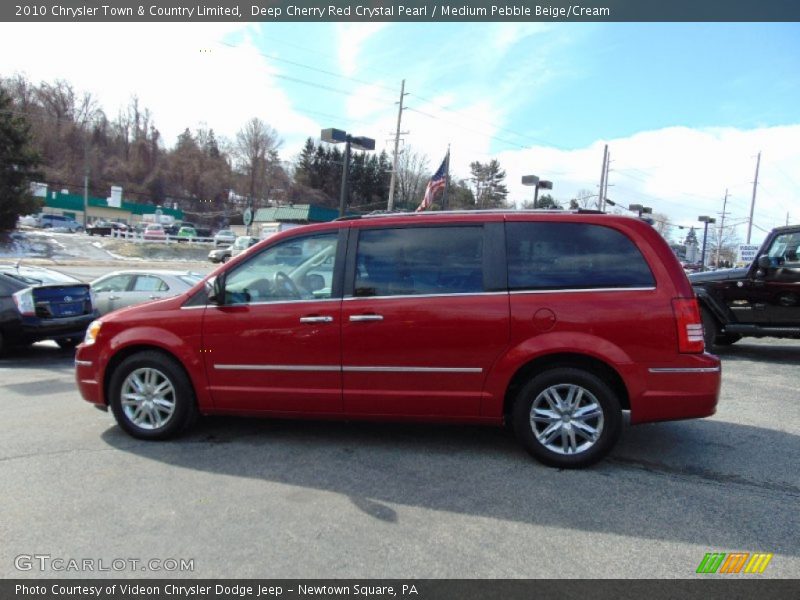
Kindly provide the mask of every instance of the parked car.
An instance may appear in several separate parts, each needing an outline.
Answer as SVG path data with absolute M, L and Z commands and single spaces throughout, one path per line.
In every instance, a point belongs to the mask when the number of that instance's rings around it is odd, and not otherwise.
M 117 309 L 148 301 L 177 295 L 186 291 L 202 280 L 203 276 L 189 271 L 169 270 L 126 270 L 112 272 L 91 282 L 91 287 L 94 294 L 96 306 L 100 314 L 105 314 Z
M 45 229 L 64 230 L 73 233 L 83 231 L 83 227 L 72 218 L 53 214 L 41 214 L 38 218 L 38 226 Z
M 237 235 L 231 230 L 220 230 L 215 234 L 214 239 L 214 246 L 229 246 L 235 242 Z
M 232 245 L 221 248 L 216 248 L 210 251 L 208 255 L 209 261 L 213 263 L 223 263 L 230 259 L 232 255 Z
M 178 241 L 192 241 L 198 237 L 196 230 L 192 227 L 182 226 L 177 233 L 177 237 Z
M 147 240 L 156 241 L 166 241 L 167 235 L 164 230 L 164 227 L 160 224 L 148 224 L 144 230 L 143 235 L 143 239 Z
M 232 246 L 232 256 L 236 256 L 254 245 L 259 241 L 257 238 L 250 236 L 238 236 Z
M 91 236 L 97 235 L 104 236 L 110 236 L 114 231 L 126 232 L 128 228 L 126 224 L 112 221 L 96 221 L 87 227 L 86 232 Z
M 83 398 L 101 407 L 110 407 L 120 427 L 134 437 L 159 440 L 177 435 L 199 414 L 234 414 L 287 417 L 464 422 L 496 425 L 510 422 L 527 451 L 543 462 L 556 467 L 583 467 L 609 453 L 620 435 L 625 410 L 632 424 L 709 416 L 715 412 L 720 386 L 720 361 L 704 351 L 701 317 L 693 290 L 669 246 L 653 228 L 639 219 L 584 212 L 482 211 L 470 213 L 409 214 L 354 218 L 296 228 L 271 237 L 219 267 L 209 279 L 181 295 L 104 316 L 91 325 L 76 357 L 76 379 Z
M 755 337 L 800 338 L 800 225 L 775 228 L 770 232 L 749 267 L 694 273 L 689 278 L 700 301 L 707 348 L 731 345 L 746 336 Z
M 44 340 L 54 340 L 63 348 L 75 347 L 84 336 L 87 326 L 97 317 L 89 285 L 62 273 L 49 269 L 16 265 L 1 265 L 0 270 L 0 352 L 11 346 L 25 345 Z

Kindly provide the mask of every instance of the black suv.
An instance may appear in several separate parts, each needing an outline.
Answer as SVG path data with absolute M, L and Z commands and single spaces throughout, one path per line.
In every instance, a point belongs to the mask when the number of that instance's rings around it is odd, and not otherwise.
M 771 231 L 759 250 L 752 264 L 748 268 L 722 270 L 692 274 L 689 278 L 700 301 L 707 349 L 715 345 L 730 345 L 745 336 L 764 337 L 800 338 L 800 258 L 797 253 L 800 242 L 800 225 L 777 228 Z

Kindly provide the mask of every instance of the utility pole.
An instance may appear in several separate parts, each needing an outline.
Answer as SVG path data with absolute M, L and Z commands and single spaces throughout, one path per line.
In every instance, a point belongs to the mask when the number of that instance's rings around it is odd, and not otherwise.
M 747 239 L 746 243 L 750 245 L 755 202 L 758 180 L 761 152 L 758 153 L 755 177 L 753 184 L 752 201 L 751 200 L 750 214 L 748 224 Z
M 602 210 L 605 211 L 605 207 L 607 202 L 607 193 L 609 185 L 609 175 L 611 159 L 611 154 L 609 150 L 607 157 L 606 164 L 604 187 L 603 194 L 602 196 L 603 204 Z
M 723 204 L 723 211 L 722 209 L 720 224 L 718 236 L 715 263 L 716 268 L 719 268 L 719 264 L 723 233 L 724 229 L 724 224 L 726 213 L 726 208 L 728 196 L 729 196 L 727 187 L 726 189 Z
M 398 164 L 398 149 L 400 137 L 401 122 L 403 109 L 404 91 L 405 80 L 403 79 L 401 83 L 401 91 L 400 96 L 396 131 L 394 145 L 393 166 L 390 183 L 389 197 L 388 202 L 387 209 L 389 212 L 393 211 L 394 205 L 394 194 L 396 183 Z
M 606 143 L 604 150 L 603 163 L 601 173 L 601 178 L 599 188 L 599 200 L 598 205 L 600 210 L 603 211 L 605 210 L 605 198 L 604 193 L 605 187 L 605 181 L 607 170 L 608 149 L 608 145 Z

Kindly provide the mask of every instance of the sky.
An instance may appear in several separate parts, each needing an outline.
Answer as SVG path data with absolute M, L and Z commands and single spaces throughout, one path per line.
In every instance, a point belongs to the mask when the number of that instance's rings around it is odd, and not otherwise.
M 518 204 L 532 198 L 532 188 L 521 186 L 521 176 L 535 175 L 553 182 L 552 196 L 565 204 L 579 193 L 597 194 L 605 144 L 611 155 L 608 196 L 619 206 L 642 203 L 681 227 L 699 226 L 698 215 L 720 216 L 726 189 L 729 193 L 726 222 L 739 224 L 737 234 L 745 241 L 758 153 L 761 159 L 751 242 L 756 243 L 774 226 L 800 220 L 800 23 L 303 23 L 193 23 L 105 24 L 0 23 L 0 77 L 21 73 L 35 82 L 65 79 L 80 91 L 91 92 L 111 119 L 135 94 L 150 111 L 168 146 L 186 128 L 211 127 L 217 135 L 231 140 L 248 119 L 256 116 L 276 128 L 283 142 L 279 153 L 283 161 L 293 162 L 307 137 L 318 139 L 321 128 L 335 127 L 376 139 L 376 149 L 392 152 L 401 81 L 405 80 L 401 149 L 426 155 L 433 173 L 450 147 L 452 177 L 467 179 L 471 162 L 497 159 L 506 173 L 510 200 Z M 686 234 L 674 228 L 675 239 Z

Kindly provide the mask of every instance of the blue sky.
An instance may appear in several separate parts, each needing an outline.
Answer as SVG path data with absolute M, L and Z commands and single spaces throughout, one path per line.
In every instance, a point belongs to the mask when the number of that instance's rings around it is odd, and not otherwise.
M 283 139 L 281 157 L 290 164 L 307 136 L 317 137 L 321 128 L 333 126 L 376 138 L 378 148 L 390 151 L 401 79 L 407 80 L 403 149 L 425 154 L 433 171 L 451 144 L 453 176 L 468 177 L 470 161 L 497 158 L 506 170 L 511 199 L 520 203 L 531 191 L 519 185 L 521 175 L 536 174 L 554 181 L 553 196 L 566 202 L 582 189 L 597 194 L 603 147 L 607 142 L 612 156 L 609 196 L 621 203 L 645 203 L 678 224 L 696 223 L 696 213 L 718 213 L 726 187 L 731 191 L 731 221 L 747 218 L 756 153 L 763 152 L 756 223 L 763 230 L 789 219 L 800 223 L 800 24 L 718 23 L 659 24 L 621 23 L 307 23 L 147 24 L 0 24 L 0 55 L 4 56 L 3 76 L 22 71 L 35 81 L 62 78 L 95 95 L 111 116 L 135 93 L 149 109 L 168 144 L 185 128 L 204 124 L 230 140 L 247 119 L 256 116 L 273 125 Z M 60 43 L 66 26 L 71 44 Z M 43 43 L 31 47 L 31 35 Z

